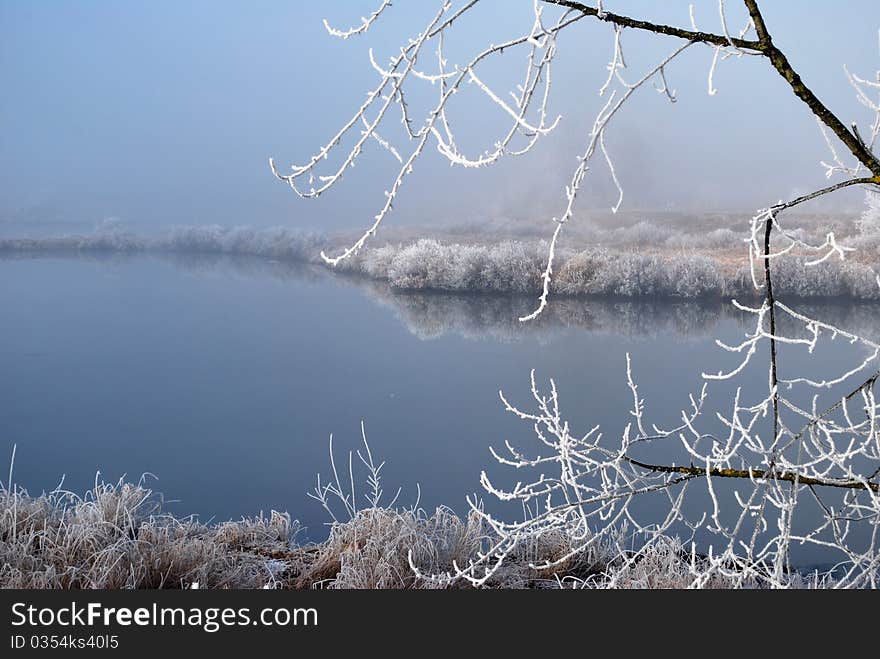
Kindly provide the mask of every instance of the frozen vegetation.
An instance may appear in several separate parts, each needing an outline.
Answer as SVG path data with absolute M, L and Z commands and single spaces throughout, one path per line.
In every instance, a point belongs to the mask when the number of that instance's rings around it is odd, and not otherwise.
M 177 227 L 166 233 L 156 236 L 142 236 L 134 234 L 118 226 L 102 226 L 89 235 L 68 235 L 53 237 L 0 239 L 0 251 L 8 254 L 42 252 L 75 253 L 136 253 L 141 252 L 200 253 L 246 255 L 305 262 L 313 259 L 322 239 L 314 234 L 280 227 L 260 229 L 248 227 L 223 227 L 216 225 Z
M 299 525 L 285 512 L 205 525 L 194 518 L 178 518 L 162 513 L 159 498 L 142 483 L 98 483 L 82 496 L 60 489 L 34 497 L 19 489 L 0 489 L 0 588 L 102 589 L 185 588 L 196 582 L 202 588 L 469 588 L 467 582 L 445 583 L 419 576 L 411 565 L 426 574 L 444 573 L 474 560 L 495 540 L 492 530 L 477 514 L 462 519 L 443 507 L 431 513 L 415 508 L 370 506 L 333 523 L 326 541 L 316 544 L 298 543 Z M 628 551 L 612 542 L 571 554 L 573 541 L 561 532 L 551 532 L 524 541 L 482 588 L 564 588 L 568 587 L 671 588 L 687 586 L 694 568 L 706 559 L 692 554 L 671 537 L 634 561 Z M 786 582 L 793 587 L 833 587 L 833 576 L 817 573 L 788 575 Z M 733 582 L 718 575 L 706 587 L 730 587 Z M 565 559 L 551 569 L 536 569 L 533 564 Z M 749 586 L 762 587 L 761 579 L 751 579 Z
M 367 248 L 332 267 L 319 258 L 320 250 L 341 240 L 281 227 L 261 229 L 210 225 L 179 227 L 156 237 L 139 236 L 117 227 L 104 228 L 90 235 L 49 238 L 0 239 L 0 255 L 40 252 L 221 254 L 264 257 L 268 259 L 319 265 L 339 273 L 383 281 L 396 290 L 515 295 L 533 295 L 540 291 L 548 244 L 527 236 L 493 241 L 486 233 L 462 229 L 432 238 L 405 240 Z M 557 248 L 553 292 L 558 296 L 593 296 L 631 298 L 653 297 L 689 300 L 704 298 L 749 298 L 755 295 L 743 249 L 745 236 L 725 227 L 701 231 L 699 225 L 667 229 L 645 220 L 616 228 L 593 227 L 576 234 L 570 245 Z M 805 266 L 810 257 L 795 253 L 779 261 L 774 277 L 776 289 L 783 295 L 800 298 L 848 298 L 871 301 L 880 298 L 873 265 L 880 261 L 880 229 L 871 206 L 856 223 L 844 218 L 845 243 L 858 249 L 848 260 L 830 259 L 816 266 Z M 793 234 L 801 240 L 816 241 L 829 227 L 827 218 Z

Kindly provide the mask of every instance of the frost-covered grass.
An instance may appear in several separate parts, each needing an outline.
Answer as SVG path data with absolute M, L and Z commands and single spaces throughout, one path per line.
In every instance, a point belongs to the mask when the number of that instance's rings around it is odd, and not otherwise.
M 113 484 L 99 483 L 82 497 L 64 490 L 32 497 L 22 490 L 0 491 L 0 588 L 84 588 L 107 589 L 134 588 L 179 588 L 196 581 L 214 587 L 258 587 L 271 577 L 271 567 L 266 558 L 276 551 L 285 552 L 296 526 L 288 516 L 280 514 L 208 526 L 191 519 L 177 519 L 161 513 L 157 498 L 142 484 L 120 482 Z
M 143 483 L 100 483 L 83 496 L 61 490 L 33 497 L 21 490 L 0 492 L 0 588 L 67 588 L 76 589 L 185 588 L 196 582 L 203 588 L 437 588 L 436 582 L 417 578 L 409 563 L 410 554 L 418 567 L 431 573 L 451 570 L 454 562 L 467 563 L 487 539 L 486 531 L 474 515 L 464 521 L 444 507 L 429 515 L 423 511 L 376 507 L 358 511 L 348 520 L 333 524 L 327 540 L 319 544 L 301 545 L 295 540 L 299 527 L 286 512 L 208 525 L 191 518 L 177 518 L 161 512 L 158 498 Z M 548 537 L 541 542 L 528 544 L 493 581 L 490 587 L 535 587 L 555 577 L 529 568 L 529 560 L 551 558 L 569 549 L 563 537 Z M 601 567 L 601 557 L 589 555 L 582 564 L 572 560 L 565 572 L 572 577 L 584 577 Z
M 21 490 L 0 492 L 0 588 L 60 589 L 131 589 L 186 588 L 197 582 L 201 588 L 379 588 L 394 589 L 464 587 L 462 582 L 445 583 L 419 577 L 410 562 L 424 574 L 440 574 L 467 563 L 492 540 L 492 533 L 475 514 L 463 520 L 444 507 L 428 515 L 424 510 L 377 507 L 356 511 L 352 518 L 332 524 L 328 539 L 318 544 L 298 544 L 296 537 L 299 527 L 286 512 L 213 524 L 163 514 L 158 499 L 143 483 L 113 483 L 99 483 L 83 496 L 61 490 L 33 497 Z M 703 560 L 688 554 L 674 538 L 660 544 L 634 562 L 610 546 L 584 551 L 550 570 L 535 570 L 529 564 L 551 562 L 570 551 L 572 542 L 562 533 L 550 533 L 523 543 L 483 587 L 494 588 L 604 587 L 615 573 L 615 588 L 674 588 L 688 585 L 692 560 Z M 830 585 L 828 580 L 791 575 L 792 586 L 811 587 Z M 721 577 L 706 586 L 728 587 Z

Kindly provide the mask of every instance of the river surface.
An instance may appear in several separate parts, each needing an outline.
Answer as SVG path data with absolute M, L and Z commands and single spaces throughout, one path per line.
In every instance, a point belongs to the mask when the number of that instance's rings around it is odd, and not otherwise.
M 649 420 L 675 426 L 690 393 L 700 390 L 702 370 L 715 371 L 735 364 L 736 357 L 717 348 L 715 338 L 736 344 L 748 329 L 747 320 L 723 303 L 625 302 L 557 299 L 539 322 L 524 325 L 515 321 L 533 302 L 529 299 L 395 292 L 377 283 L 334 277 L 319 269 L 248 258 L 173 255 L 105 256 L 22 255 L 0 258 L 0 449 L 3 477 L 15 444 L 14 482 L 34 493 L 53 489 L 64 476 L 64 488 L 82 492 L 96 480 L 147 477 L 147 484 L 164 495 L 168 511 L 219 520 L 284 509 L 305 526 L 303 538 L 320 539 L 329 517 L 306 493 L 329 475 L 328 440 L 332 432 L 340 474 L 347 479 L 349 450 L 361 448 L 361 421 L 374 456 L 387 462 L 381 471 L 388 494 L 402 488 L 399 503 L 430 508 L 443 504 L 464 514 L 466 494 L 478 492 L 481 469 L 506 479 L 505 469 L 494 465 L 488 448 L 507 441 L 527 449 L 535 445 L 530 425 L 503 411 L 499 389 L 514 403 L 530 409 L 529 374 L 534 367 L 539 383 L 555 377 L 564 413 L 577 433 L 600 423 L 607 436 L 618 436 L 630 418 L 631 394 L 625 381 L 625 356 L 629 352 Z M 819 306 L 822 317 L 868 333 L 879 325 L 880 311 L 874 306 Z M 837 342 L 815 353 L 817 369 L 829 368 L 842 359 L 859 360 L 858 348 Z M 764 366 L 748 370 L 738 384 L 766 388 Z M 781 369 L 793 369 L 806 354 L 803 350 L 783 360 Z M 720 410 L 733 388 L 723 384 L 717 391 Z M 488 502 L 516 518 L 522 511 Z M 356 472 L 358 499 L 367 488 Z

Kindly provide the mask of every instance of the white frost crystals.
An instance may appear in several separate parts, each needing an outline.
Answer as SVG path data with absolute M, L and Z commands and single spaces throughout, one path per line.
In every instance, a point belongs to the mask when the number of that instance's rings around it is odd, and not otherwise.
M 370 61 L 381 80 L 348 122 L 315 154 L 303 165 L 293 165 L 289 174 L 281 174 L 272 158 L 269 163 L 273 173 L 303 198 L 317 197 L 342 179 L 344 173 L 355 164 L 368 140 L 373 139 L 400 161 L 401 167 L 385 195 L 386 199 L 370 226 L 357 241 L 336 256 L 321 255 L 327 263 L 333 265 L 356 254 L 376 231 L 393 206 L 394 199 L 430 140 L 434 141 L 437 149 L 451 164 L 466 167 L 479 167 L 491 164 L 505 155 L 523 155 L 531 149 L 540 137 L 553 130 L 559 119 L 548 120 L 547 108 L 551 86 L 551 64 L 556 53 L 555 40 L 559 31 L 581 17 L 568 11 L 548 29 L 542 22 L 543 9 L 536 0 L 534 4 L 534 23 L 526 35 L 487 47 L 465 64 L 449 68 L 443 52 L 443 33 L 459 18 L 478 3 L 472 1 L 450 14 L 451 2 L 445 2 L 424 29 L 383 66 L 377 63 L 371 50 Z M 475 158 L 459 153 L 447 116 L 447 107 L 464 82 L 472 84 L 511 118 L 511 125 L 489 150 Z M 528 47 L 525 77 L 516 94 L 512 94 L 513 105 L 498 95 L 477 75 L 478 64 L 492 55 L 518 46 Z M 406 100 L 407 83 L 424 82 L 438 88 L 437 101 L 421 125 L 415 128 Z M 406 138 L 415 144 L 406 156 L 400 155 L 404 148 L 377 134 L 378 128 L 393 107 L 398 109 Z M 356 125 L 362 128 L 352 147 L 343 154 L 341 163 L 326 174 L 318 174 L 317 167 L 335 152 Z M 373 15 L 364 19 L 360 27 L 345 31 L 329 29 L 331 34 L 345 38 L 368 30 L 389 3 L 384 3 Z M 429 42 L 436 43 L 437 73 L 428 73 L 417 66 Z M 518 135 L 524 137 L 524 144 L 513 148 L 514 140 Z M 527 117 L 535 104 L 534 119 Z
M 665 550 L 673 536 L 679 540 L 687 573 L 679 576 L 678 587 L 704 587 L 717 581 L 729 586 L 802 587 L 810 570 L 791 556 L 822 556 L 821 566 L 813 571 L 814 584 L 837 587 L 878 587 L 878 543 L 880 447 L 875 394 L 877 355 L 876 346 L 868 358 L 832 383 L 790 378 L 784 386 L 826 387 L 851 381 L 832 404 L 821 408 L 818 396 L 784 395 L 779 435 L 773 436 L 772 393 L 754 401 L 738 386 L 728 409 L 708 414 L 710 396 L 706 386 L 692 396 L 675 429 L 650 425 L 627 358 L 626 376 L 632 393 L 631 419 L 616 438 L 609 438 L 597 426 L 577 435 L 561 415 L 558 391 L 552 379 L 545 391 L 532 379 L 533 409 L 519 408 L 500 395 L 505 408 L 533 427 L 536 451 L 527 451 L 506 440 L 502 450 L 490 449 L 496 462 L 516 470 L 518 479 L 512 487 L 497 486 L 484 471 L 480 483 L 490 496 L 517 504 L 526 514 L 520 521 L 506 522 L 487 513 L 478 499 L 468 499 L 472 511 L 494 532 L 479 558 L 449 574 L 432 575 L 439 583 L 463 579 L 478 587 L 488 581 L 520 545 L 534 542 L 545 534 L 562 533 L 571 541 L 571 550 L 552 563 L 533 565 L 536 570 L 552 570 L 579 555 L 599 550 L 616 555 L 593 581 L 567 584 L 585 587 L 614 587 L 640 563 Z M 810 337 L 787 339 L 811 350 L 820 334 L 855 339 L 840 330 L 804 319 Z M 648 456 L 660 454 L 677 459 L 660 463 Z M 803 397 L 810 402 L 805 409 L 797 403 Z M 738 376 L 739 369 L 720 378 Z
M 861 235 L 875 237 L 880 235 L 880 192 L 867 190 L 865 194 L 865 208 L 857 222 L 857 226 Z

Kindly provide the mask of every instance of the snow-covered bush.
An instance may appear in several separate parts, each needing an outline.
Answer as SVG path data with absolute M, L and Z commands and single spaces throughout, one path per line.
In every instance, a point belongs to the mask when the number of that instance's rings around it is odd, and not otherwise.
M 667 265 L 669 288 L 676 297 L 689 298 L 716 296 L 724 287 L 724 281 L 717 264 L 713 259 L 705 256 L 680 254 L 672 257 Z
M 503 242 L 493 246 L 448 244 L 429 239 L 423 239 L 409 245 L 387 246 L 365 250 L 347 268 L 374 278 L 387 280 L 393 287 L 405 290 L 436 290 L 441 291 L 506 293 L 511 292 L 529 292 L 537 289 L 540 273 L 540 251 L 517 242 Z
M 743 241 L 743 235 L 728 228 L 720 228 L 704 233 L 688 233 L 676 232 L 666 235 L 660 240 L 671 248 L 698 249 L 702 248 L 719 249 L 741 248 Z
M 151 245 L 153 249 L 170 251 L 215 253 L 262 256 L 272 258 L 306 261 L 313 260 L 315 251 L 322 241 L 317 235 L 281 227 L 258 229 L 246 226 L 234 227 L 225 227 L 217 225 L 185 226 L 175 227 L 169 234 L 156 238 Z
M 864 236 L 877 236 L 880 232 L 880 192 L 871 190 L 867 190 L 865 194 L 865 207 L 857 222 L 857 227 L 860 233 Z
M 515 293 L 529 293 L 538 289 L 543 259 L 546 249 L 546 243 L 542 242 L 528 245 L 519 241 L 507 241 L 491 246 L 482 273 L 482 279 L 485 289 L 493 291 L 507 291 Z
M 880 288 L 877 284 L 876 275 L 871 267 L 862 263 L 851 261 L 835 261 L 829 260 L 810 266 L 810 259 L 803 257 L 788 257 L 778 260 L 774 265 L 774 282 L 780 295 L 797 298 L 828 298 L 874 300 L 880 299 Z

